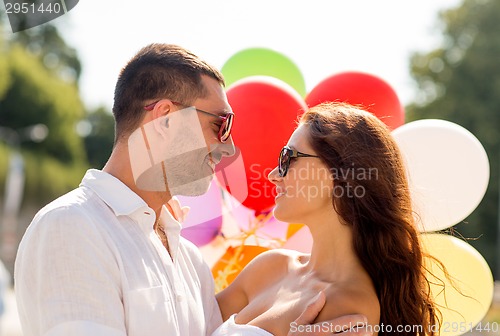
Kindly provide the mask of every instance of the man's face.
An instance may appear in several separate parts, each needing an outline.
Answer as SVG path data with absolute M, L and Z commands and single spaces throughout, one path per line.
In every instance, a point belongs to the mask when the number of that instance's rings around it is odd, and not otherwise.
M 193 121 L 185 130 L 189 135 L 183 133 L 183 137 L 198 144 L 198 148 L 183 155 L 179 156 L 179 160 L 168 163 L 171 172 L 175 177 L 177 183 L 169 183 L 172 187 L 172 195 L 179 195 L 194 196 L 204 194 L 208 189 L 215 173 L 215 166 L 221 161 L 222 157 L 234 155 L 235 151 L 234 145 L 231 136 L 223 144 L 219 139 L 219 132 L 222 122 L 217 116 L 223 116 L 227 113 L 232 111 L 227 99 L 226 93 L 220 84 L 213 78 L 206 76 L 202 76 L 202 81 L 208 93 L 206 97 L 197 99 L 193 104 L 194 108 L 213 114 L 213 115 L 202 113 L 192 109 L 189 113 L 196 113 L 197 121 Z M 201 129 L 201 134 L 197 131 Z
M 234 145 L 230 136 L 223 144 L 219 139 L 219 130 L 223 121 L 218 115 L 222 116 L 231 111 L 224 90 L 217 81 L 207 76 L 203 76 L 202 81 L 208 93 L 206 97 L 198 99 L 190 106 L 185 106 L 167 99 L 159 101 L 151 111 L 150 117 L 145 119 L 144 124 L 129 137 L 129 150 L 134 178 L 139 189 L 151 191 L 168 191 L 171 196 L 176 195 L 195 196 L 203 194 L 207 191 L 214 176 L 215 166 L 219 163 L 223 156 L 230 156 L 235 154 Z

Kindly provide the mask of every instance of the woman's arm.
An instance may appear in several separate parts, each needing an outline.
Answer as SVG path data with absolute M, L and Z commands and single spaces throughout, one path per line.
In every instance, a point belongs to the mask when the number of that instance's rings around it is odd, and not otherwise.
M 311 324 L 316 320 L 318 315 L 323 308 L 326 302 L 326 300 L 324 292 L 320 292 L 316 299 L 306 307 L 304 311 L 295 321 L 290 324 L 290 330 L 287 336 L 325 336 L 329 335 L 346 336 L 372 336 L 373 334 L 371 330 L 366 330 L 367 320 L 366 316 L 360 315 L 346 315 L 330 320 L 318 323 L 315 325 Z M 326 322 L 329 328 L 323 328 Z M 343 332 L 339 332 L 339 330 L 346 330 Z M 352 326 L 357 326 L 353 328 Z
M 241 278 L 241 272 L 232 283 L 226 288 L 217 294 L 216 297 L 222 316 L 223 321 L 225 321 L 232 315 L 239 312 L 242 309 L 248 304 L 248 298 L 242 283 L 245 281 Z
M 270 284 L 274 283 L 277 279 L 285 274 L 288 268 L 288 264 L 290 257 L 282 250 L 276 249 L 262 253 L 256 257 L 248 264 L 228 287 L 217 294 L 216 296 L 221 312 L 223 320 L 227 320 L 230 316 L 241 311 L 248 304 L 252 297 L 264 290 Z

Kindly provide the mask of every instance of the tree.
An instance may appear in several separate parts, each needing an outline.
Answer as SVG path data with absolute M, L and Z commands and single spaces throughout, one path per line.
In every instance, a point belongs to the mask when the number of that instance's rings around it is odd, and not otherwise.
M 500 146 L 498 130 L 500 123 L 500 64 L 499 60 L 500 50 L 500 0 L 465 0 L 458 8 L 441 13 L 441 20 L 444 25 L 444 42 L 441 48 L 425 53 L 417 53 L 412 56 L 411 65 L 411 72 L 418 85 L 420 92 L 416 102 L 407 107 L 407 122 L 418 119 L 436 118 L 448 120 L 463 126 L 474 134 L 484 146 L 490 160 L 490 183 L 484 199 L 476 210 L 462 223 L 453 228 L 466 238 L 471 238 L 470 243 L 485 257 L 497 278 L 500 279 L 500 259 L 496 240 L 499 220 L 499 160 Z M 464 179 L 473 178 L 464 175 Z
M 1 101 L 9 85 L 10 79 L 8 69 L 8 64 L 6 55 L 7 47 L 6 43 L 4 39 L 3 28 L 3 16 L 0 11 L 0 99 Z
M 4 15 L 0 15 L 0 46 L 1 50 L 0 57 L 0 124 L 13 129 L 19 129 L 37 123 L 45 124 L 49 129 L 49 137 L 41 144 L 25 143 L 22 147 L 35 151 L 39 154 L 47 154 L 66 163 L 77 161 L 82 162 L 86 161 L 83 141 L 75 132 L 76 125 L 85 115 L 84 107 L 78 93 L 78 81 L 81 71 L 81 64 L 75 49 L 68 45 L 60 35 L 57 26 L 51 23 L 46 23 L 13 34 L 6 24 L 9 19 Z M 29 16 L 19 15 L 13 18 L 20 27 L 29 26 Z M 64 21 L 64 17 L 60 17 L 59 22 Z
M 0 41 L 0 100 L 3 98 L 6 92 L 10 82 L 10 78 L 8 69 L 8 65 L 7 58 L 2 50 L 5 48 L 1 40 Z
M 13 44 L 8 51 L 8 73 L 10 77 L 10 82 L 0 102 L 0 125 L 14 129 L 19 129 L 37 123 L 44 123 L 49 129 L 49 134 L 46 140 L 41 144 L 27 143 L 23 147 L 35 150 L 39 153 L 47 154 L 64 162 L 85 161 L 83 141 L 75 132 L 76 123 L 84 117 L 84 108 L 79 96 L 78 89 L 74 83 L 68 83 L 52 72 L 45 68 L 38 58 L 28 52 L 21 45 Z
M 42 25 L 13 34 L 11 42 L 23 45 L 28 50 L 39 58 L 47 69 L 58 74 L 62 78 L 66 81 L 72 83 L 77 83 L 81 73 L 82 68 L 81 63 L 77 55 L 76 49 L 67 45 L 61 36 L 56 26 L 52 24 L 42 24 Z
M 89 133 L 84 137 L 85 148 L 88 160 L 91 166 L 99 169 L 104 166 L 108 159 L 113 147 L 114 137 L 114 119 L 111 113 L 109 113 L 104 107 L 100 107 L 95 110 L 87 114 L 86 122 L 89 127 Z

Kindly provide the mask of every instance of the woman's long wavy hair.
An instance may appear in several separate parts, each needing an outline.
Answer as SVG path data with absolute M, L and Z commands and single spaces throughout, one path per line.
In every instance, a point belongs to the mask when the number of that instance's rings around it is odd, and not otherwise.
M 370 113 L 344 103 L 324 103 L 311 108 L 302 115 L 299 123 L 309 125 L 309 140 L 312 147 L 331 171 L 342 172 L 333 175 L 335 189 L 342 188 L 352 193 L 334 193 L 333 206 L 340 217 L 343 224 L 352 227 L 354 250 L 373 281 L 380 304 L 380 324 L 392 325 L 395 333 L 397 325 L 406 326 L 410 330 L 398 333 L 398 335 L 435 335 L 435 328 L 438 323 L 436 306 L 431 297 L 423 259 L 424 257 L 415 223 L 406 173 L 399 149 L 387 126 L 376 117 Z M 386 334 L 381 329 L 380 336 Z

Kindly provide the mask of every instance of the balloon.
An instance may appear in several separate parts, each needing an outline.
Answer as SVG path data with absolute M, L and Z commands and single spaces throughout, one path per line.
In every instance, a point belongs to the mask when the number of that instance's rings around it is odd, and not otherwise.
M 234 219 L 233 223 L 237 225 L 238 229 L 254 237 L 251 237 L 245 241 L 245 245 L 258 245 L 271 246 L 276 245 L 277 242 L 283 243 L 287 238 L 288 228 L 289 224 L 278 220 L 270 213 L 266 215 L 262 214 L 256 217 L 255 212 L 241 205 L 231 212 L 230 216 Z
M 313 106 L 323 102 L 332 101 L 348 102 L 353 105 L 361 105 L 362 108 L 372 113 L 385 123 L 391 129 L 395 129 L 404 123 L 404 109 L 397 95 L 391 86 L 382 79 L 370 74 L 359 72 L 343 72 L 328 77 L 313 88 L 306 98 L 306 102 L 308 106 Z
M 288 85 L 282 81 L 271 77 L 261 76 L 253 76 L 234 83 L 227 91 L 228 100 L 235 113 L 235 118 L 232 135 L 235 146 L 239 147 L 243 160 L 244 170 L 235 170 L 234 165 L 227 166 L 224 170 L 225 175 L 234 180 L 245 181 L 249 196 L 243 199 L 236 196 L 244 194 L 231 185 L 228 189 L 226 180 L 218 170 L 216 174 L 217 178 L 241 204 L 258 212 L 269 210 L 274 205 L 275 187 L 267 178 L 268 173 L 277 166 L 279 153 L 296 127 L 297 117 L 304 111 L 306 107 L 301 97 Z M 224 165 L 224 161 L 231 158 L 224 158 L 220 163 Z
M 313 241 L 311 234 L 307 226 L 304 226 L 300 229 L 287 240 L 283 247 L 283 248 L 295 250 L 304 253 L 310 253 L 312 249 Z
M 302 228 L 304 227 L 304 224 L 300 224 L 293 223 L 289 224 L 286 236 L 287 239 L 294 235 L 296 233 Z
M 198 246 L 202 246 L 208 243 L 220 233 L 223 219 L 222 214 L 222 202 L 221 189 L 217 184 L 215 178 L 206 193 L 202 195 L 194 197 L 182 196 L 177 196 L 182 206 L 189 206 L 190 208 L 188 215 L 183 223 L 183 227 L 181 231 L 181 235 Z
M 241 206 L 241 202 L 248 197 L 248 189 L 245 171 L 245 164 L 239 148 L 235 145 L 235 154 L 230 157 L 224 157 L 216 167 L 216 176 L 220 185 L 228 191 L 223 193 L 224 198 L 223 199 L 226 211 L 230 211 L 233 209 Z
M 222 216 L 220 216 L 197 225 L 182 229 L 181 234 L 183 237 L 189 240 L 197 246 L 199 247 L 209 243 L 217 236 L 220 234 L 223 220 Z
M 303 97 L 306 93 L 305 83 L 304 78 L 301 72 L 294 62 L 284 55 L 276 51 L 265 48 L 249 48 L 240 51 L 227 60 L 221 70 L 224 76 L 227 86 L 229 86 L 238 80 L 247 77 L 259 75 L 273 77 L 282 80 L 292 87 Z
M 226 252 L 212 268 L 212 274 L 214 278 L 217 292 L 227 287 L 236 277 L 247 264 L 254 258 L 261 253 L 269 250 L 269 248 L 260 246 L 240 245 L 242 246 L 235 247 L 229 246 Z
M 271 216 L 269 220 L 263 225 L 261 229 L 258 230 L 258 234 L 263 237 L 269 240 L 270 239 L 278 240 L 284 242 L 286 241 L 287 237 L 288 230 L 289 224 L 285 222 L 280 221 L 273 216 Z
M 471 329 L 482 320 L 488 311 L 493 299 L 494 283 L 490 268 L 480 253 L 467 243 L 452 236 L 441 234 L 422 234 L 422 243 L 425 251 L 443 263 L 451 278 L 451 282 L 447 279 L 442 270 L 436 262 L 429 258 L 426 261 L 426 266 L 429 270 L 428 279 L 431 284 L 431 293 L 442 315 L 442 327 L 440 335 L 445 336 L 460 335 Z M 444 292 L 442 285 L 444 281 Z
M 190 210 L 186 218 L 183 223 L 183 228 L 187 228 L 193 226 L 198 225 L 204 222 L 222 216 L 222 190 L 218 185 L 216 180 L 214 178 L 211 183 L 208 190 L 205 194 L 193 197 L 180 195 L 176 196 L 182 206 L 189 206 Z
M 402 126 L 392 132 L 394 137 L 400 148 L 406 162 L 414 209 L 418 216 L 417 221 L 421 231 L 436 231 L 444 229 L 456 224 L 463 220 L 478 206 L 486 191 L 489 179 L 489 164 L 487 155 L 482 145 L 474 135 L 464 128 L 454 123 L 443 120 L 428 119 L 411 122 Z

